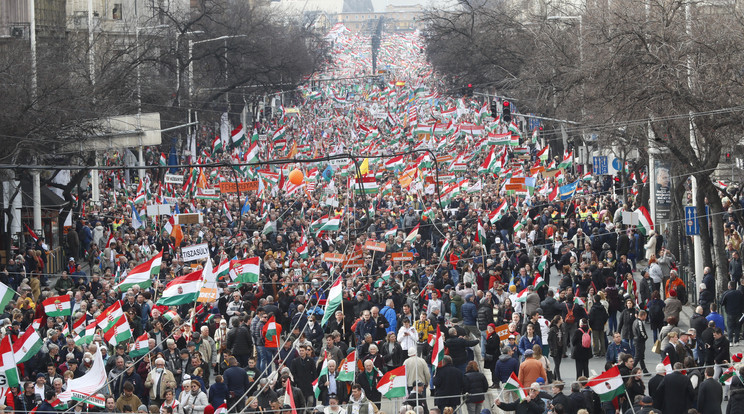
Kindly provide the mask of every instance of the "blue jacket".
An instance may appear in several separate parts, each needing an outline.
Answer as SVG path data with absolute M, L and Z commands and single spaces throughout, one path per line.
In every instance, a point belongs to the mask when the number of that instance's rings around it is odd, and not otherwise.
M 499 379 L 501 382 L 505 383 L 509 378 L 512 372 L 513 373 L 518 376 L 519 366 L 519 361 L 515 357 L 502 354 L 499 358 L 495 365 L 494 377 Z
M 371 317 L 366 323 L 363 317 L 356 323 L 356 331 L 357 343 L 361 345 L 364 341 L 364 338 L 367 333 L 372 334 L 373 338 L 376 330 L 376 326 L 374 321 Z
M 396 315 L 395 310 L 385 305 L 380 311 L 380 315 L 381 314 L 389 321 L 389 327 L 385 329 L 387 334 L 393 332 L 397 334 L 397 319 Z
M 618 345 L 613 341 L 610 342 L 607 347 L 606 360 L 607 361 L 615 363 L 618 362 L 618 357 L 620 353 L 632 354 L 630 346 L 626 340 L 621 340 L 621 343 Z
M 208 400 L 213 407 L 218 407 L 224 403 L 229 395 L 229 391 L 227 387 L 224 382 L 220 383 L 215 383 L 210 386 L 208 395 L 209 395 Z
M 710 313 L 706 318 L 707 321 L 713 321 L 715 322 L 715 326 L 725 331 L 726 327 L 725 326 L 724 318 L 719 313 L 715 312 L 710 312 Z
M 477 316 L 477 309 L 475 304 L 471 301 L 467 301 L 462 305 L 461 310 L 463 322 L 463 325 L 476 326 Z
M 237 395 L 242 395 L 247 390 L 250 385 L 247 373 L 244 369 L 238 366 L 230 367 L 223 373 L 224 382 L 228 390 L 233 392 Z
M 521 336 L 518 346 L 520 351 L 520 355 L 524 355 L 524 354 L 527 349 L 532 350 L 534 345 L 542 346 L 542 342 L 540 336 L 534 334 L 532 341 L 528 339 L 527 335 Z

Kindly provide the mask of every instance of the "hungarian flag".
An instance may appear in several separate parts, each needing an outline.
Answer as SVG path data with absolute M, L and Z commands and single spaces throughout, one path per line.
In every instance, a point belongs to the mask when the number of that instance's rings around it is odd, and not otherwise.
M 398 227 L 396 226 L 391 229 L 384 232 L 383 236 L 383 240 L 385 240 L 389 237 L 395 237 L 397 233 L 398 229 Z
M 105 249 L 111 248 L 111 245 L 115 240 L 113 231 L 111 231 L 107 240 L 105 247 Z M 133 206 L 133 211 L 135 211 L 134 207 Z
M 223 149 L 222 141 L 220 136 L 215 136 L 215 137 L 212 143 L 212 152 L 213 154 L 219 151 L 222 151 Z
M 220 263 L 215 272 L 218 280 L 222 280 L 223 279 L 227 276 L 229 275 L 230 267 L 230 261 L 227 259 L 223 259 Z
M 391 158 L 384 163 L 384 169 L 392 171 L 398 169 L 402 169 L 404 165 L 404 157 L 405 156 L 402 155 Z
M 35 356 L 41 348 L 43 344 L 42 339 L 36 330 L 30 327 L 25 330 L 24 334 L 13 343 L 14 359 L 16 363 L 23 363 Z
M 214 414 L 227 414 L 228 410 L 226 403 L 224 403 L 218 407 L 214 412 Z
M 149 338 L 147 333 L 144 334 L 137 338 L 135 342 L 129 345 L 129 355 L 134 358 L 140 357 L 146 354 L 150 351 L 149 348 Z
M 297 251 L 297 252 L 301 258 L 306 259 L 309 257 L 308 247 L 307 244 L 307 239 L 304 231 L 303 229 L 302 235 L 300 241 L 300 246 L 298 246 Z
M 10 339 L 10 335 L 6 335 L 0 342 L 0 371 L 4 373 L 7 381 L 7 386 L 12 387 L 16 387 L 20 384 L 18 371 Z
M 594 378 L 590 379 L 587 384 L 593 391 L 599 395 L 602 402 L 608 402 L 623 394 L 625 391 L 623 380 L 617 366 L 613 366 L 612 368 Z
M 497 207 L 496 209 L 489 214 L 489 223 L 494 224 L 500 220 L 507 211 L 508 210 L 506 200 L 503 200 Z
M 24 223 L 24 225 L 31 238 L 36 242 L 38 241 L 39 237 L 28 225 Z
M 477 230 L 475 237 L 475 242 L 476 242 L 484 244 L 486 240 L 486 233 L 484 228 L 480 220 L 481 219 L 478 219 Z
M 375 282 L 374 287 L 378 288 L 384 285 L 384 283 L 388 281 L 390 278 L 392 274 L 392 266 L 389 266 L 382 274 L 379 279 Z
M 14 299 L 17 294 L 18 293 L 6 285 L 0 282 L 0 309 L 4 310 L 9 303 Z
M 167 321 L 171 321 L 180 316 L 178 314 L 176 311 L 172 310 L 169 311 L 163 314 L 163 316 Z
M 339 309 L 342 302 L 342 296 L 343 290 L 342 281 L 342 277 L 338 277 L 331 287 L 328 294 L 325 308 L 323 317 L 321 321 L 321 327 L 324 327 L 327 322 L 335 312 L 338 308 Z
M 406 389 L 407 385 L 406 376 L 406 369 L 404 365 L 387 372 L 378 382 L 377 389 L 382 395 L 389 399 L 397 398 L 406 396 Z
M 537 289 L 545 285 L 545 283 L 544 279 L 539 272 L 535 272 L 534 278 L 532 286 L 536 289 Z
M 85 328 L 82 336 L 75 336 L 75 344 L 79 346 L 93 342 L 93 341 L 97 327 L 96 321 L 91 321 Z
M 730 383 L 732 379 L 735 375 L 738 376 L 738 371 L 732 366 L 730 366 L 726 371 L 722 373 L 718 381 L 722 384 Z
M 328 360 L 327 351 L 325 351 L 322 366 L 317 378 L 312 382 L 313 390 L 316 400 L 320 397 L 321 389 L 320 391 L 319 382 L 320 378 L 325 375 L 328 375 Z
M 537 158 L 542 161 L 546 161 L 548 159 L 549 155 L 549 146 L 545 146 L 544 148 L 537 153 Z
M 78 334 L 84 330 L 86 321 L 87 320 L 85 315 L 80 317 L 77 321 L 73 323 L 72 329 L 72 333 L 77 334 Z
M 113 346 L 132 338 L 132 332 L 129 324 L 127 320 L 126 316 L 120 316 L 109 329 L 104 331 L 104 339 L 108 342 Z
M 342 360 L 339 365 L 339 369 L 337 379 L 339 381 L 348 381 L 353 382 L 355 378 L 357 366 L 356 354 L 356 350 L 352 349 L 348 354 L 347 357 Z
M 118 318 L 124 315 L 122 307 L 122 302 L 118 300 L 110 306 L 101 313 L 95 320 L 95 324 L 105 330 L 109 329 L 110 326 L 115 323 Z
M 638 225 L 637 227 L 638 231 L 644 235 L 649 235 L 650 231 L 654 230 L 654 225 L 653 220 L 648 210 L 645 206 L 642 206 L 635 210 L 638 215 Z
M 669 374 L 673 372 L 673 368 L 668 355 L 663 359 L 662 363 L 664 366 L 666 374 Z
M 405 238 L 404 243 L 412 243 L 416 238 L 419 232 L 419 228 L 420 224 L 417 224 L 411 231 L 407 237 Z
M 545 272 L 548 263 L 549 257 L 549 250 L 545 249 L 542 254 L 540 262 L 538 264 L 537 269 L 541 272 Z
M 526 398 L 526 394 L 521 383 L 519 381 L 516 375 L 512 372 L 509 379 L 505 382 L 504 386 L 504 390 L 516 392 L 518 396 L 520 401 L 522 401 Z
M 440 367 L 445 353 L 444 341 L 444 337 L 441 332 L 439 324 L 437 327 L 436 334 L 432 337 L 430 341 L 430 345 L 432 348 L 432 354 L 431 363 L 435 370 Z
M 319 233 L 323 231 L 335 231 L 339 229 L 342 215 L 339 214 L 325 222 L 318 230 L 318 234 Z
M 167 164 L 167 159 L 164 153 L 161 152 L 159 159 L 159 165 L 162 166 L 166 166 Z
M 516 302 L 524 302 L 529 292 L 529 290 L 526 286 L 522 291 L 517 294 Z
M 444 258 L 446 253 L 450 248 L 451 247 L 451 243 L 449 239 L 445 239 L 445 242 L 444 242 L 440 251 L 440 258 Z
M 258 283 L 260 271 L 260 257 L 253 257 L 241 261 L 235 260 L 230 260 L 230 276 L 233 282 L 244 283 Z
M 47 299 L 42 302 L 44 307 L 45 312 L 47 316 L 59 316 L 66 317 L 71 315 L 71 308 L 70 295 L 64 295 L 60 296 L 52 297 Z
M 231 140 L 233 147 L 237 147 L 240 146 L 245 139 L 246 136 L 245 131 L 241 123 L 240 125 L 232 131 L 231 132 Z
M 285 385 L 284 404 L 291 406 L 291 414 L 297 414 L 296 404 L 294 400 L 292 386 L 289 378 L 287 378 Z
M 265 340 L 265 347 L 278 348 L 280 334 L 281 336 L 281 325 L 277 324 L 273 314 L 267 321 L 264 325 L 262 329 L 262 334 Z
M 123 292 L 134 285 L 138 285 L 143 288 L 150 288 L 152 281 L 152 276 L 158 275 L 160 273 L 160 269 L 162 262 L 162 250 L 149 260 L 137 266 L 130 271 L 125 279 L 118 284 L 116 288 Z
M 198 297 L 201 286 L 202 271 L 196 271 L 184 276 L 178 277 L 168 283 L 161 297 L 156 304 L 169 306 L 186 304 L 195 302 Z

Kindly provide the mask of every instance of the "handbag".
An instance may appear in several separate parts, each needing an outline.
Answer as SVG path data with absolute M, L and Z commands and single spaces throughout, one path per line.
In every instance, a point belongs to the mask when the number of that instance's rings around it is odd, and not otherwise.
M 652 348 L 652 352 L 659 354 L 661 354 L 661 340 L 659 339 L 657 339 L 654 344 Z

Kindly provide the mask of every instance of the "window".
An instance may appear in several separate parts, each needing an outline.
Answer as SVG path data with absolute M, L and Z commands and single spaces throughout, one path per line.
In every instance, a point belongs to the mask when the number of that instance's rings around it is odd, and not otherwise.
M 119 3 L 114 5 L 112 13 L 112 19 L 115 20 L 122 20 L 122 5 L 123 4 Z

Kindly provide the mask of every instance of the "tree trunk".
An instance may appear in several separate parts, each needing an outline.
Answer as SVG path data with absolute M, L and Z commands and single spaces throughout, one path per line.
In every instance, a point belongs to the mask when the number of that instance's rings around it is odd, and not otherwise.
M 704 188 L 698 184 L 695 200 L 696 210 L 700 228 L 700 232 L 703 261 L 703 267 L 708 267 L 713 268 L 712 250 L 705 246 L 712 246 L 710 234 L 708 230 L 709 226 L 705 208 L 706 204 L 705 200 L 706 198 Z M 699 184 L 700 178 L 696 178 Z
M 702 193 L 707 197 L 709 205 L 712 226 L 711 227 L 713 238 L 712 248 L 708 249 L 702 248 L 704 252 L 708 251 L 707 255 L 715 252 L 715 257 L 711 260 L 715 259 L 714 273 L 716 276 L 716 291 L 718 298 L 726 289 L 730 279 L 728 271 L 728 261 L 725 249 L 725 241 L 723 227 L 723 208 L 721 200 L 717 190 L 713 185 L 708 176 L 696 176 L 698 187 L 698 196 Z M 703 246 L 711 246 L 711 244 L 707 244 L 703 241 Z M 706 232 L 701 231 L 701 234 Z
M 667 243 L 667 247 L 674 255 L 681 264 L 682 260 L 682 247 L 681 238 L 683 237 L 682 232 L 683 222 L 681 213 L 683 210 L 683 199 L 685 192 L 685 187 L 684 185 L 687 180 L 687 176 L 683 176 L 676 180 L 672 197 L 672 203 L 671 207 L 669 239 Z

